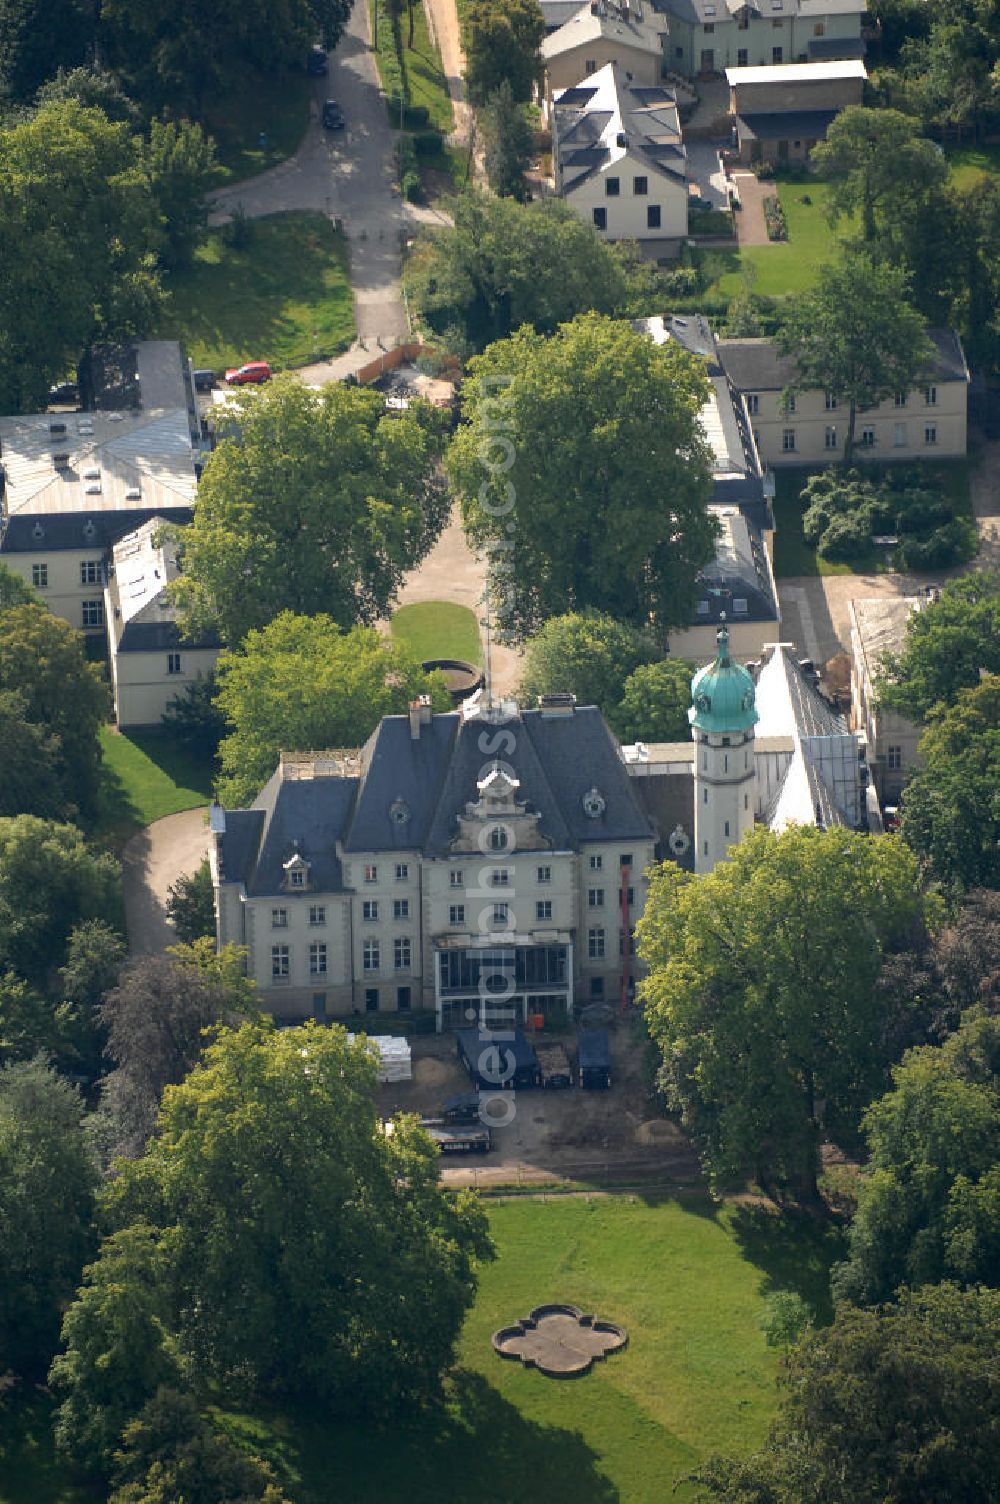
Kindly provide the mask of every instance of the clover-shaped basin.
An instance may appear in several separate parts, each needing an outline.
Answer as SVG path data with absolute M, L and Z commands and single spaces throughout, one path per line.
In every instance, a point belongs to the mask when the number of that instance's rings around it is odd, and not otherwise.
M 534 1308 L 527 1317 L 494 1333 L 492 1339 L 494 1350 L 502 1357 L 519 1360 L 527 1367 L 533 1367 L 546 1376 L 559 1378 L 580 1376 L 589 1372 L 594 1362 L 626 1346 L 628 1338 L 624 1328 L 615 1323 L 598 1319 L 569 1304 L 548 1304 Z

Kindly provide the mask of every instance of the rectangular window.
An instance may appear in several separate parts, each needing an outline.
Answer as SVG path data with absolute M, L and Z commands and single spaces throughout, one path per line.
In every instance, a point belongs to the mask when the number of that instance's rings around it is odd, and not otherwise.
M 313 927 L 326 925 L 326 910 L 325 905 L 311 905 L 309 911 L 309 924 Z
M 509 905 L 504 902 L 498 902 L 493 905 L 493 925 L 509 926 L 510 912 Z
M 904 423 L 896 423 L 894 426 L 894 437 L 893 439 L 894 447 L 906 447 L 908 442 L 907 431 L 907 425 Z
M 790 414 L 794 414 L 796 410 L 796 393 L 790 391 L 785 394 L 785 410 Z
M 365 864 L 363 871 L 363 878 L 365 883 L 375 883 L 378 879 L 378 870 L 376 865 L 372 864 Z
M 827 426 L 825 429 L 824 440 L 826 450 L 835 450 L 837 447 L 837 431 L 835 426 Z
M 619 956 L 624 956 L 624 930 L 620 928 L 618 934 L 618 942 Z M 635 937 L 634 930 L 629 930 L 629 955 L 635 955 Z
M 604 959 L 606 952 L 606 942 L 604 929 L 592 928 L 588 930 L 588 959 Z
M 406 1012 L 411 1010 L 411 988 L 406 985 L 397 987 L 397 1011 Z
M 366 940 L 363 945 L 363 968 L 365 972 L 377 972 L 380 967 L 380 943 L 376 940 Z
M 737 52 L 737 67 L 744 67 L 748 66 L 748 49 L 744 48 L 740 48 Z
M 603 907 L 605 895 L 603 888 L 592 888 L 588 890 L 588 907 L 592 908 Z
M 750 416 L 757 416 L 759 413 L 759 394 L 753 393 L 748 393 L 746 397 L 747 410 Z
M 659 229 L 661 226 L 661 206 L 657 205 L 650 205 L 647 209 L 647 229 Z
M 907 402 L 907 393 L 904 392 L 900 393 L 896 393 L 894 397 L 894 405 L 898 408 L 906 406 Z
M 101 583 L 101 560 L 86 560 L 80 562 L 80 585 L 93 585 Z
M 286 944 L 276 944 L 271 947 L 272 981 L 288 980 L 290 973 L 290 947 Z
M 621 868 L 630 868 L 633 864 L 633 854 L 629 852 L 630 853 L 621 853 L 619 859 Z
M 288 913 L 287 908 L 281 907 L 276 907 L 271 909 L 271 923 L 273 928 L 286 928 L 288 925 Z
M 596 71 L 597 65 L 596 60 L 592 59 L 587 59 L 585 62 L 585 70 L 588 75 Z
M 396 863 L 394 876 L 396 881 L 404 881 L 408 880 L 408 864 L 404 863 Z
M 179 675 L 182 671 L 181 654 L 178 652 L 170 652 L 167 656 L 167 669 L 168 675 Z
M 491 870 L 490 883 L 492 887 L 502 887 L 509 886 L 510 882 L 510 870 L 506 868 L 495 868 Z
M 602 870 L 603 864 L 603 858 L 601 854 L 592 854 L 589 859 L 589 866 L 592 871 L 597 871 Z
M 925 404 L 928 406 L 935 406 L 937 403 L 937 391 L 936 386 L 932 385 L 925 388 Z
M 887 763 L 889 770 L 896 771 L 901 770 L 902 765 L 901 746 L 890 744 L 887 749 Z
M 837 410 L 838 401 L 835 395 L 829 392 L 825 392 L 825 407 L 827 411 Z
M 309 968 L 311 976 L 327 975 L 327 945 L 322 942 L 312 942 L 309 947 Z
M 461 887 L 464 885 L 464 876 L 462 870 L 451 870 L 449 876 L 449 883 L 452 888 Z
M 794 452 L 796 447 L 795 429 L 784 429 L 782 435 L 782 446 L 783 452 Z
M 593 210 L 593 223 L 595 228 L 601 231 L 607 230 L 607 210 L 603 207 L 595 207 Z
M 636 196 L 645 196 L 648 192 L 648 178 L 643 175 L 634 176 L 633 183 L 633 191 Z
M 783 60 L 783 53 L 782 48 L 779 46 L 772 48 L 772 64 L 777 65 L 781 64 Z M 773 25 L 780 26 L 780 22 L 775 22 Z
M 35 588 L 40 589 L 45 589 L 48 585 L 48 569 L 47 564 L 32 564 L 32 583 Z
M 81 603 L 82 613 L 82 624 L 84 628 L 98 628 L 104 625 L 104 609 L 102 600 L 86 600 Z
M 394 942 L 394 970 L 409 970 L 411 966 L 412 944 L 410 939 L 406 937 L 395 937 Z
M 818 21 L 814 23 L 813 32 L 815 37 L 822 37 L 825 33 L 825 25 L 823 21 Z
M 393 900 L 393 917 L 395 920 L 406 919 L 410 918 L 410 906 L 408 898 L 403 900 Z
M 305 888 L 305 871 L 299 868 L 294 868 L 289 873 L 289 885 L 294 888 Z
M 619 196 L 620 190 L 620 179 L 616 176 L 610 176 L 605 179 L 605 189 L 607 197 L 615 197 Z
M 490 831 L 489 838 L 490 848 L 493 850 L 505 850 L 508 846 L 508 828 L 502 825 L 496 825 Z
M 548 884 L 551 880 L 551 867 L 546 865 L 537 867 L 537 882 L 540 884 Z
M 364 1000 L 366 1012 L 374 1012 L 378 1011 L 379 1005 L 379 992 L 377 988 L 366 988 L 364 991 Z
M 748 598 L 733 597 L 733 610 L 736 615 L 748 615 Z
M 866 448 L 871 448 L 875 446 L 875 431 L 873 427 L 869 426 L 864 426 L 861 432 L 861 447 Z
M 726 820 L 724 823 L 724 833 L 726 838 L 730 838 L 730 821 Z
M 936 425 L 925 425 L 924 436 L 924 441 L 925 445 L 930 446 L 936 445 L 937 441 L 937 432 Z
M 465 915 L 466 911 L 464 905 L 452 905 L 449 909 L 449 923 L 452 925 L 463 925 L 465 922 Z
M 604 998 L 604 980 L 603 976 L 594 976 L 589 979 L 589 987 L 591 999 L 600 1000 Z
M 379 904 L 377 900 L 364 900 L 362 906 L 362 916 L 364 921 L 369 922 L 377 922 L 379 918 Z
M 709 35 L 714 33 L 714 22 L 704 23 L 704 34 Z
M 552 920 L 552 902 L 548 900 L 536 902 L 536 920 L 541 921 Z

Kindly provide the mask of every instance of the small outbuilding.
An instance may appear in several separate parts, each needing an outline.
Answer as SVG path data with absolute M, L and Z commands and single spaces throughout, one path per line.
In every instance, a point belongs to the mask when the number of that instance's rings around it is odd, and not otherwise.
M 740 160 L 746 162 L 805 160 L 818 141 L 825 139 L 830 124 L 843 107 L 862 104 L 866 70 L 860 58 L 838 60 L 727 68 L 726 77 L 730 90 L 730 108 Z
M 577 1037 L 580 1087 L 584 1089 L 608 1089 L 611 1085 L 611 1063 L 609 1037 L 608 1031 L 604 1029 L 580 1030 Z
M 457 1054 L 475 1085 L 481 1089 L 494 1091 L 500 1088 L 526 1089 L 540 1086 L 541 1073 L 535 1050 L 521 1030 L 484 1032 L 474 1028 L 456 1030 Z

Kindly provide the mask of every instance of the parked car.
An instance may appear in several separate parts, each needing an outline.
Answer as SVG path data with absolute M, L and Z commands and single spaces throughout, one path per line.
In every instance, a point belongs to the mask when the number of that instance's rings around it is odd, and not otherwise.
M 307 63 L 307 72 L 309 76 L 318 77 L 326 76 L 328 72 L 328 55 L 325 49 L 317 44 L 311 50 Z
M 195 390 L 199 392 L 209 392 L 217 385 L 217 379 L 214 371 L 209 369 L 194 369 L 192 374 Z
M 265 382 L 271 378 L 273 373 L 268 363 L 261 361 L 253 361 L 236 368 L 227 369 L 225 373 L 225 381 L 230 385 L 257 384 Z
M 324 103 L 322 111 L 322 124 L 325 129 L 334 130 L 343 129 L 346 123 L 345 118 L 338 104 L 333 99 L 328 99 Z
M 78 403 L 80 394 L 78 382 L 66 381 L 52 386 L 49 391 L 49 403 L 66 405 Z

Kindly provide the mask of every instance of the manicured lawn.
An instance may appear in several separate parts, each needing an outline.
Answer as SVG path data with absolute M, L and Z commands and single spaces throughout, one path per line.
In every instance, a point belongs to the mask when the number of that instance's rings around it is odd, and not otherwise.
M 777 1354 L 766 1346 L 758 1325 L 765 1295 L 775 1288 L 795 1288 L 827 1318 L 829 1264 L 839 1251 L 834 1235 L 750 1209 L 721 1210 L 702 1197 L 651 1202 L 620 1196 L 488 1203 L 499 1259 L 482 1272 L 480 1292 L 460 1342 L 459 1365 L 445 1410 L 394 1425 L 375 1438 L 363 1428 L 332 1424 L 319 1415 L 285 1418 L 230 1417 L 231 1426 L 277 1462 L 295 1504 L 328 1504 L 333 1482 L 339 1504 L 440 1504 L 444 1492 L 466 1501 L 544 1500 L 548 1504 L 645 1504 L 694 1495 L 690 1485 L 672 1486 L 712 1450 L 748 1451 L 762 1440 L 774 1409 Z M 552 1381 L 493 1355 L 491 1332 L 547 1300 L 565 1300 L 625 1324 L 630 1346 L 574 1382 Z
M 757 270 L 752 291 L 761 296 L 778 298 L 806 290 L 813 285 L 822 267 L 839 256 L 841 240 L 852 232 L 853 220 L 841 220 L 834 231 L 828 222 L 829 184 L 823 178 L 811 177 L 803 182 L 778 182 L 777 189 L 787 224 L 788 240 L 763 246 L 747 247 L 740 252 L 729 253 L 726 258 L 727 270 L 707 292 L 731 298 L 740 291 L 742 266 L 749 263 Z
M 107 726 L 101 733 L 103 760 L 103 807 L 97 833 L 115 843 L 120 843 L 136 830 L 164 816 L 208 804 L 212 794 L 212 768 L 198 762 L 166 730 L 120 733 Z
M 478 664 L 482 661 L 482 651 L 476 615 L 469 607 L 447 602 L 427 602 L 402 607 L 392 616 L 391 629 L 394 637 L 407 645 L 419 662 L 434 658 L 454 658 Z
M 290 212 L 253 221 L 248 245 L 239 250 L 228 244 L 223 231 L 212 231 L 196 252 L 193 267 L 166 280 L 171 297 L 159 333 L 160 337 L 181 339 L 195 365 L 220 369 L 252 359 L 267 360 L 277 367 L 297 366 L 347 348 L 354 336 L 353 303 L 344 238 L 322 214 Z
M 278 76 L 266 75 L 245 78 L 239 90 L 210 99 L 206 107 L 206 128 L 215 140 L 218 157 L 224 171 L 219 183 L 234 183 L 256 175 L 293 154 L 300 144 L 308 126 L 311 83 L 303 71 Z M 262 131 L 267 137 L 266 147 L 259 144 Z

